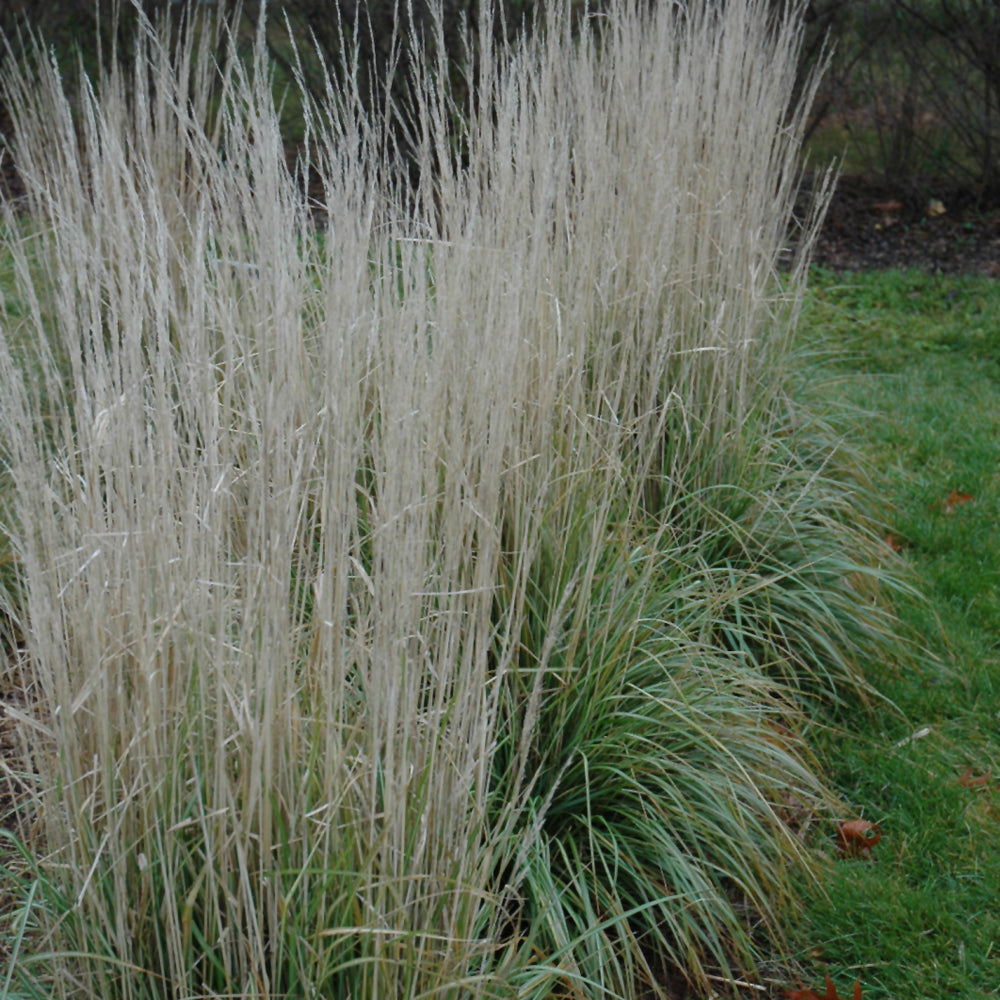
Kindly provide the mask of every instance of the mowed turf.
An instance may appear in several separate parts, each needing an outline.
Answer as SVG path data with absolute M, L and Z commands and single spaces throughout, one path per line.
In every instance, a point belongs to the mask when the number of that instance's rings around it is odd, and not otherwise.
M 902 560 L 922 598 L 902 602 L 898 612 L 923 650 L 906 669 L 873 664 L 871 678 L 888 701 L 839 715 L 821 743 L 837 787 L 856 812 L 844 819 L 862 818 L 878 824 L 883 837 L 868 857 L 835 859 L 823 895 L 818 893 L 801 928 L 800 945 L 807 986 L 824 995 L 827 972 L 843 997 L 860 978 L 865 1000 L 996 997 L 1000 988 L 1000 853 L 996 848 L 1000 805 L 1000 541 L 997 534 L 1000 488 L 1000 286 L 994 280 L 898 272 L 840 275 L 816 272 L 803 326 L 811 341 L 834 354 L 826 392 L 856 408 L 844 429 L 871 459 L 874 482 L 885 501 L 886 560 Z M 836 858 L 833 832 L 828 830 L 831 858 Z

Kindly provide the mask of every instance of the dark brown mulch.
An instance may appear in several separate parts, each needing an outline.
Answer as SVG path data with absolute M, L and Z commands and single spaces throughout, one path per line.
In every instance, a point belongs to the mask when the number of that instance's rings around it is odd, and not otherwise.
M 834 270 L 847 271 L 910 268 L 949 275 L 972 274 L 1000 277 L 1000 205 L 978 204 L 970 193 L 924 182 L 917 186 L 892 186 L 867 176 L 841 177 L 814 252 L 814 263 Z

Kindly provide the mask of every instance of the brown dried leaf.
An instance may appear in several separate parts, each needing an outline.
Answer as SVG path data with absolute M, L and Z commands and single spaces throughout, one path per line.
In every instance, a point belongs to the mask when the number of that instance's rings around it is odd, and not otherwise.
M 826 979 L 826 993 L 821 995 L 811 988 L 801 988 L 797 990 L 786 990 L 786 997 L 790 1000 L 840 1000 L 839 995 L 828 973 Z M 853 1000 L 863 1000 L 860 980 L 855 980 L 853 992 Z
M 982 774 L 974 776 L 972 767 L 968 767 L 958 779 L 958 783 L 964 787 L 971 788 L 984 787 L 990 784 L 992 768 L 988 767 L 986 772 Z
M 962 492 L 952 489 L 947 497 L 941 502 L 941 506 L 944 513 L 949 514 L 953 514 L 958 507 L 967 503 L 973 500 L 974 496 L 968 493 Z
M 889 533 L 884 540 L 886 545 L 894 552 L 898 553 L 903 551 L 905 544 L 902 539 L 901 539 L 893 533 Z
M 861 819 L 838 822 L 837 847 L 840 854 L 845 857 L 856 857 L 867 856 L 881 839 L 881 832 L 878 825 Z

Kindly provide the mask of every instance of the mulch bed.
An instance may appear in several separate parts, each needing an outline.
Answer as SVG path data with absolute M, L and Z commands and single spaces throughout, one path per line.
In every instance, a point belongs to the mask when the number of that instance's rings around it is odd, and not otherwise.
M 812 257 L 817 265 L 839 271 L 894 269 L 915 269 L 947 275 L 982 275 L 1000 278 L 1000 205 L 978 203 L 970 193 L 922 181 L 919 185 L 889 185 L 880 179 L 862 176 L 841 177 Z

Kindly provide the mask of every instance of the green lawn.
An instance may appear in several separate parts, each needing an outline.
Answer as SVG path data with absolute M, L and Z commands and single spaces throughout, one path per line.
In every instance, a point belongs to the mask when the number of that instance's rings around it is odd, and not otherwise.
M 803 325 L 807 336 L 835 354 L 826 391 L 857 409 L 846 430 L 870 458 L 894 545 L 909 568 L 923 597 L 898 609 L 924 650 L 910 669 L 872 665 L 872 681 L 896 707 L 860 708 L 836 718 L 820 743 L 841 794 L 860 817 L 879 824 L 883 837 L 868 859 L 835 859 L 823 893 L 814 893 L 798 939 L 806 984 L 822 995 L 827 972 L 843 997 L 860 978 L 865 1000 L 1000 996 L 1000 853 L 996 849 L 1000 804 L 1000 561 L 1000 283 L 986 279 L 946 279 L 920 273 L 840 275 L 816 273 Z

